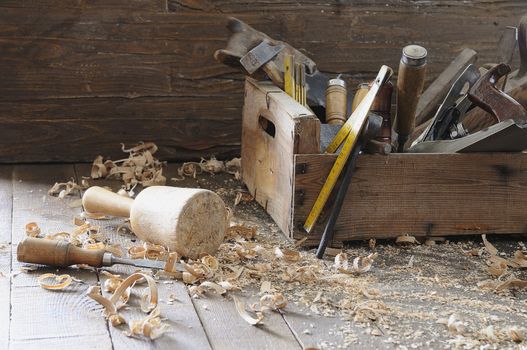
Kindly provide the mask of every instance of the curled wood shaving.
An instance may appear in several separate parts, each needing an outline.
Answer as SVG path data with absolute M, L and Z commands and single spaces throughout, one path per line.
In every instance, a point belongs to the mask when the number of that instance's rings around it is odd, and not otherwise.
M 202 296 L 208 290 L 212 291 L 219 295 L 223 295 L 228 291 L 220 285 L 216 283 L 208 281 L 203 281 L 200 285 L 196 286 L 193 286 L 189 287 L 189 291 L 191 295 L 191 296 L 195 297 Z
M 106 298 L 101 295 L 101 291 L 99 286 L 91 286 L 87 291 L 87 296 L 96 301 L 104 307 L 104 313 L 106 318 L 110 321 L 111 325 L 115 327 L 121 324 L 125 324 L 126 320 L 122 316 L 118 314 L 115 304 L 111 302 L 108 298 Z
M 526 337 L 526 330 L 515 326 L 512 327 L 509 327 L 506 331 L 507 334 L 511 339 L 513 341 L 516 343 L 521 343 L 525 341 Z
M 256 317 L 253 316 L 249 314 L 245 308 L 245 303 L 238 299 L 237 297 L 233 296 L 233 300 L 235 305 L 235 307 L 239 315 L 248 323 L 252 325 L 256 325 L 261 324 L 262 320 L 264 319 L 264 315 L 260 312 L 256 312 Z
M 54 290 L 60 290 L 65 288 L 69 286 L 72 282 L 72 277 L 67 274 L 58 275 L 50 273 L 47 273 L 39 276 L 37 280 L 41 287 L 45 289 Z M 49 283 L 45 281 L 49 279 L 53 279 L 54 283 Z
M 288 249 L 281 249 L 277 246 L 274 251 L 275 255 L 278 259 L 282 259 L 287 262 L 291 263 L 299 261 L 301 259 L 301 255 L 299 251 L 292 250 Z
M 349 274 L 360 274 L 369 271 L 371 268 L 374 260 L 377 256 L 377 253 L 372 253 L 365 257 L 356 257 L 353 261 L 353 266 L 349 267 L 348 257 L 346 253 L 339 253 L 335 258 L 335 263 L 334 265 L 338 272 Z
M 236 284 L 231 281 L 219 281 L 218 284 L 227 291 L 240 291 L 242 290 L 240 286 Z
M 219 267 L 219 263 L 217 259 L 214 256 L 208 255 L 204 256 L 201 259 L 202 264 L 203 264 L 209 268 L 214 272 L 218 271 Z
M 402 235 L 404 236 L 398 236 L 396 239 L 395 243 L 398 245 L 403 245 L 420 244 L 414 236 L 406 235 Z
M 498 254 L 498 250 L 486 239 L 486 234 L 483 234 L 482 237 L 483 242 L 486 249 L 489 254 L 494 256 Z
M 141 298 L 141 310 L 144 312 L 148 312 L 152 310 L 157 306 L 158 302 L 158 293 L 156 284 L 154 279 L 150 275 L 140 272 L 136 272 L 124 280 L 115 291 L 110 298 L 110 301 L 116 306 L 123 293 L 125 293 L 127 288 L 132 287 L 140 280 L 145 279 L 148 285 L 143 298 Z M 123 305 L 121 305 L 116 308 L 118 308 Z
M 149 338 L 153 340 L 158 338 L 166 332 L 169 328 L 169 326 L 161 321 L 160 315 L 160 311 L 159 307 L 157 307 L 151 311 L 149 315 L 142 319 L 131 320 L 129 326 L 129 331 L 128 336 L 141 335 Z
M 283 309 L 287 306 L 288 302 L 284 295 L 283 296 L 280 292 L 275 294 L 269 294 L 265 295 L 260 298 L 260 305 L 261 309 L 272 309 L 274 310 Z
M 41 230 L 37 223 L 35 222 L 29 222 L 31 223 L 27 223 L 25 227 L 26 235 L 30 237 L 38 237 L 41 232 Z
M 133 246 L 128 249 L 128 255 L 133 259 L 142 259 L 163 260 L 168 254 L 168 249 L 160 245 L 154 244 L 148 242 L 144 242 L 142 246 Z
M 526 268 L 527 266 L 527 255 L 525 255 L 522 251 L 518 250 L 516 251 L 515 251 L 513 259 L 511 259 L 511 262 L 519 267 Z
M 172 253 L 170 253 L 167 259 L 164 267 L 164 271 L 169 272 L 174 272 L 175 268 L 175 265 L 178 259 L 178 254 L 174 252 Z

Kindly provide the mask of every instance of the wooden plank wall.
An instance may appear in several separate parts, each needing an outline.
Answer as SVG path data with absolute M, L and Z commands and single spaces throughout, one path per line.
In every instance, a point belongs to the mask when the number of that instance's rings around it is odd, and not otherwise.
M 0 162 L 64 161 L 91 161 L 96 154 L 118 157 L 120 142 L 155 141 L 161 146 L 162 158 L 179 160 L 214 154 L 226 156 L 239 153 L 241 129 L 241 110 L 243 102 L 243 75 L 214 61 L 213 52 L 225 45 L 228 32 L 225 26 L 227 16 L 235 16 L 276 38 L 285 40 L 302 49 L 317 62 L 321 70 L 329 73 L 346 72 L 355 81 L 373 77 L 382 63 L 397 68 L 401 48 L 412 41 L 429 49 L 429 80 L 436 76 L 463 47 L 470 46 L 480 53 L 480 62 L 494 61 L 496 44 L 504 26 L 517 24 L 522 13 L 527 12 L 527 3 L 523 0 L 453 0 L 433 1 L 374 0 L 305 1 L 257 0 L 244 1 L 182 0 L 2 0 L 0 6 Z

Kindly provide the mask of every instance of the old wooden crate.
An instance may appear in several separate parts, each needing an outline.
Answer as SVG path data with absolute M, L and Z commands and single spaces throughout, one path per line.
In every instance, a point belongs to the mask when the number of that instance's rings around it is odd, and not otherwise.
M 486 153 L 481 154 L 417 154 L 361 155 L 339 219 L 336 224 L 335 239 L 339 241 L 357 239 L 394 237 L 405 234 L 420 236 L 437 236 L 491 233 L 527 233 L 527 153 Z M 305 237 L 302 226 L 337 156 L 319 153 L 320 122 L 311 112 L 274 85 L 248 78 L 245 85 L 245 100 L 243 112 L 242 151 L 242 177 L 252 195 L 266 210 L 285 234 L 298 239 Z M 327 213 L 321 217 L 309 240 L 313 243 L 318 242 Z

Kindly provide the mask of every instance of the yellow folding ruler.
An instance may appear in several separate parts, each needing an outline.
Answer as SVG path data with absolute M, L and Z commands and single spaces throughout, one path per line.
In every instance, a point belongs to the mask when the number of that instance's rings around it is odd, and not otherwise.
M 383 65 L 380 70 L 375 80 L 364 98 L 342 127 L 326 149 L 324 153 L 332 153 L 336 152 L 340 145 L 344 142 L 341 150 L 308 216 L 304 225 L 304 229 L 309 233 L 313 228 L 335 185 L 339 176 L 343 169 L 357 141 L 372 105 L 375 98 L 380 88 L 391 76 L 393 72 L 388 66 Z

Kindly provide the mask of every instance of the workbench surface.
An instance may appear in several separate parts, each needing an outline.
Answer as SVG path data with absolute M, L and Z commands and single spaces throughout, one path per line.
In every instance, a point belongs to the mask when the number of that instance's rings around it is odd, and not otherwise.
M 102 314 L 101 306 L 86 296 L 86 290 L 106 278 L 96 270 L 39 268 L 35 271 L 21 272 L 22 264 L 16 261 L 16 246 L 26 235 L 24 227 L 29 222 L 37 222 L 44 233 L 72 230 L 72 217 L 80 214 L 82 208 L 71 204 L 80 199 L 80 193 L 61 200 L 46 193 L 54 183 L 90 175 L 90 164 L 58 164 L 53 165 L 3 165 L 0 170 L 0 349 L 166 349 L 299 349 L 311 347 L 332 348 L 387 349 L 473 347 L 489 344 L 489 348 L 519 348 L 510 338 L 510 327 L 527 328 L 526 289 L 508 291 L 501 294 L 479 288 L 477 283 L 492 277 L 487 274 L 486 258 L 480 236 L 465 237 L 431 245 L 396 246 L 393 241 L 356 242 L 344 247 L 350 259 L 371 253 L 372 249 L 379 254 L 370 271 L 354 276 L 318 276 L 310 283 L 272 281 L 272 286 L 288 298 L 290 304 L 281 312 L 267 312 L 262 325 L 252 327 L 237 314 L 232 298 L 234 293 L 247 302 L 257 301 L 261 284 L 268 277 L 255 278 L 254 285 L 245 287 L 243 292 L 228 292 L 226 296 L 207 295 L 191 299 L 187 286 L 176 280 L 159 281 L 161 315 L 170 326 L 170 331 L 154 341 L 127 337 L 121 329 L 108 325 Z M 167 181 L 168 185 L 210 188 L 218 193 L 234 211 L 234 221 L 258 226 L 257 243 L 291 246 L 257 202 L 243 202 L 234 207 L 236 191 L 244 189 L 243 184 L 228 174 L 199 174 L 196 179 L 188 178 L 181 182 Z M 46 272 L 70 274 L 79 280 L 63 291 L 49 291 L 38 286 L 37 277 Z M 489 236 L 490 240 L 507 259 L 517 250 L 526 248 L 521 237 Z M 138 242 L 133 235 L 115 233 L 123 218 L 98 222 L 111 239 L 124 244 Z M 301 265 L 311 267 L 313 251 L 303 247 Z M 132 267 L 114 266 L 105 270 L 126 275 L 134 271 Z M 366 323 L 358 314 L 366 302 L 372 310 Z M 109 185 L 119 189 L 119 182 L 89 180 L 92 185 Z M 168 164 L 167 178 L 176 177 L 178 164 Z M 517 278 L 527 279 L 526 270 L 510 269 Z M 346 279 L 345 286 L 331 282 L 330 277 Z M 334 258 L 328 258 L 321 264 L 330 270 Z M 450 317 L 451 331 L 445 324 Z M 168 303 L 169 295 L 176 300 Z

